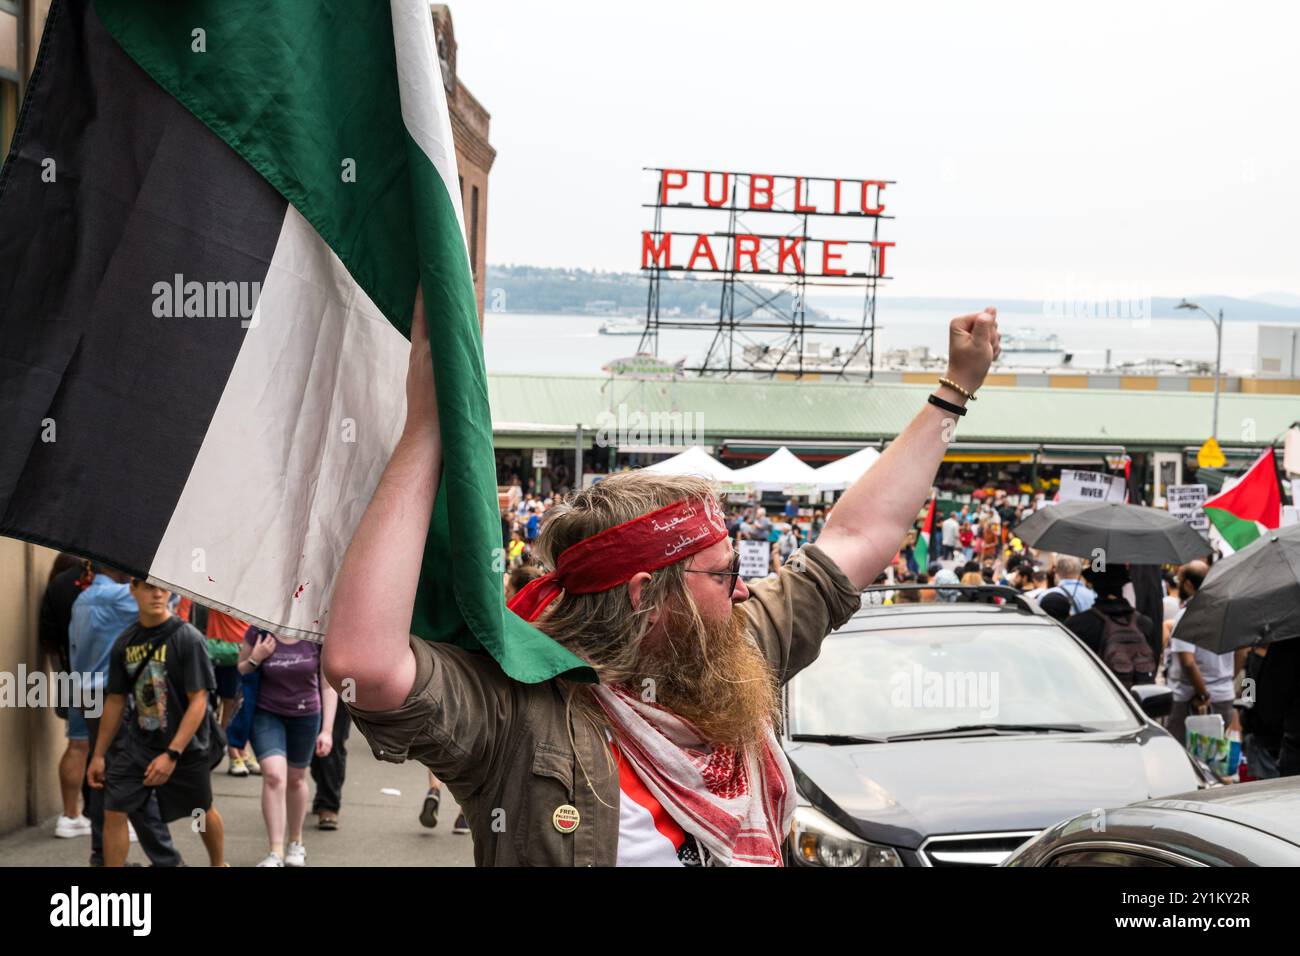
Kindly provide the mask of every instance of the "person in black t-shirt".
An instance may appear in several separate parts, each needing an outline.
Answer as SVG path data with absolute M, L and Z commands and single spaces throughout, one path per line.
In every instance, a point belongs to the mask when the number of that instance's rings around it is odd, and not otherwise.
M 168 606 L 170 591 L 133 577 L 130 590 L 140 609 L 139 619 L 116 640 L 111 653 L 102 726 L 87 773 L 91 786 L 105 791 L 104 857 L 106 866 L 123 866 L 128 848 L 127 814 L 140 808 L 155 792 L 163 820 L 169 822 L 203 812 L 201 835 L 213 866 L 223 866 L 224 825 L 213 803 L 208 758 L 208 706 L 217 685 L 203 637 L 193 626 L 173 615 Z M 106 766 L 108 743 L 116 736 L 125 713 L 127 718 L 124 746 Z

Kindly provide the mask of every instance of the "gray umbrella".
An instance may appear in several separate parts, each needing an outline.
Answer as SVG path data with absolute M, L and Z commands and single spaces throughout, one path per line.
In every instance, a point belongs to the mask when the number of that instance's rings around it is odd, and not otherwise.
M 1028 544 L 1038 549 L 1091 558 L 1099 548 L 1105 561 L 1111 563 L 1152 564 L 1180 563 L 1206 556 L 1211 550 L 1209 543 L 1190 526 L 1163 510 L 1130 504 L 1072 501 L 1041 508 L 1015 528 L 1015 534 Z
M 1189 603 L 1174 632 L 1178 638 L 1219 653 L 1258 643 L 1266 643 L 1300 637 L 1300 524 L 1268 532 L 1245 548 L 1214 564 L 1201 587 Z

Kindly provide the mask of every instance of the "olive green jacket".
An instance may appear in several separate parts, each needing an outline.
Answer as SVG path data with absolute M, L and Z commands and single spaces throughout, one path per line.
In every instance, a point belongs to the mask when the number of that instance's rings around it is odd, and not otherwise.
M 448 785 L 471 825 L 476 865 L 614 866 L 617 856 L 620 793 L 616 771 L 611 771 L 606 741 L 599 730 L 567 709 L 556 680 L 527 685 L 506 677 L 492 657 L 445 644 L 433 644 L 411 636 L 418 669 L 411 692 L 401 707 L 385 712 L 365 711 L 348 704 L 350 714 L 378 758 L 396 763 L 415 758 Z M 817 659 L 824 636 L 841 625 L 860 607 L 860 593 L 815 543 L 802 548 L 775 576 L 750 583 L 751 598 L 740 605 L 748 617 L 751 632 L 782 683 Z

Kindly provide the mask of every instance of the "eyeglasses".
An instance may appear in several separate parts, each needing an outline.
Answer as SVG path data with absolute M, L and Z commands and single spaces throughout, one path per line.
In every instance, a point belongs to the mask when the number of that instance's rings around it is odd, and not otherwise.
M 708 574 L 725 580 L 728 595 L 734 590 L 740 574 L 741 557 L 739 552 L 733 550 L 733 558 L 731 569 L 727 571 L 688 569 L 684 569 L 684 573 L 695 573 Z

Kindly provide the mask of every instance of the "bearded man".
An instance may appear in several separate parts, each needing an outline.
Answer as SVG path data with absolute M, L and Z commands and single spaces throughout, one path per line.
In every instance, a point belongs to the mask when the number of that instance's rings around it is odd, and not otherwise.
M 470 821 L 476 865 L 780 865 L 795 806 L 795 783 L 777 738 L 779 686 L 817 659 L 823 639 L 860 608 L 860 593 L 889 563 L 926 499 L 956 422 L 1000 351 L 995 308 L 951 320 L 948 373 L 904 431 L 837 503 L 815 544 L 804 545 L 775 576 L 746 584 L 713 488 L 706 480 L 635 472 L 611 476 L 549 510 L 536 547 L 541 561 L 551 571 L 519 592 L 508 606 L 592 666 L 598 685 L 557 678 L 536 685 L 514 681 L 488 654 L 419 639 L 408 633 L 441 461 L 431 358 L 422 310 L 418 304 L 413 323 L 406 427 L 345 556 L 336 584 L 322 660 L 326 678 L 343 694 L 355 723 L 380 760 L 421 762 L 448 785 Z

